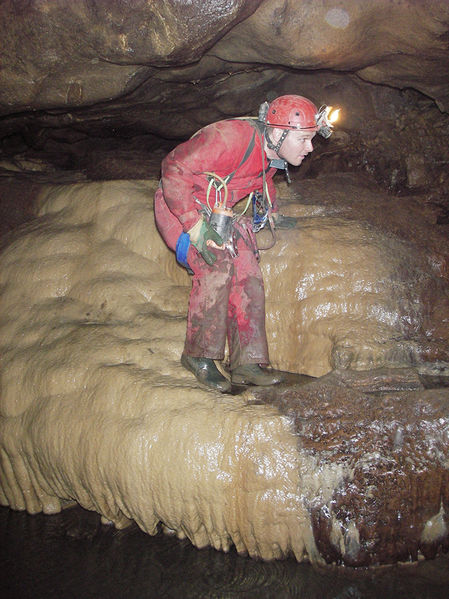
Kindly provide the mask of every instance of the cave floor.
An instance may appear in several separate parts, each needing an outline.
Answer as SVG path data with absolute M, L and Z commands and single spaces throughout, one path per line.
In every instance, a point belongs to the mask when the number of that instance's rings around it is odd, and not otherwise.
M 56 515 L 30 515 L 0 507 L 0 594 L 3 599 L 102 598 L 173 598 L 267 599 L 271 598 L 326 599 L 349 598 L 382 599 L 446 599 L 449 582 L 449 555 L 443 555 L 432 561 L 423 561 L 417 564 L 386 567 L 377 570 L 317 569 L 308 564 L 299 564 L 292 560 L 265 562 L 240 556 L 233 551 L 227 554 L 208 548 L 199 551 L 189 543 L 161 533 L 154 537 L 144 534 L 135 526 L 120 531 L 101 524 L 97 514 L 75 507 Z

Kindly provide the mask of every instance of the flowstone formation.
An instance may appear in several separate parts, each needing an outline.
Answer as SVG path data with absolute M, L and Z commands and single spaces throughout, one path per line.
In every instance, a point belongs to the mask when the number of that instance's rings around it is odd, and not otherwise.
M 299 229 L 279 232 L 276 247 L 263 253 L 262 264 L 266 284 L 269 345 L 274 367 L 309 376 L 295 378 L 295 384 L 270 389 L 252 388 L 233 396 L 204 390 L 180 364 L 190 281 L 156 233 L 152 209 L 156 181 L 113 181 L 47 186 L 40 192 L 38 217 L 11 236 L 1 256 L 1 319 L 0 503 L 14 509 L 52 514 L 75 502 L 121 528 L 135 521 L 142 530 L 154 535 L 161 526 L 201 547 L 209 545 L 226 552 L 234 544 L 239 552 L 266 559 L 294 556 L 298 560 L 356 566 L 430 557 L 448 546 L 449 462 L 449 411 L 447 389 L 425 389 L 435 373 L 446 373 L 448 338 L 443 316 L 448 296 L 441 261 L 432 267 L 436 248 L 418 251 L 399 235 L 380 231 L 372 222 L 310 202 L 285 202 L 285 212 L 302 216 Z M 360 187 L 356 199 L 361 203 L 370 195 Z

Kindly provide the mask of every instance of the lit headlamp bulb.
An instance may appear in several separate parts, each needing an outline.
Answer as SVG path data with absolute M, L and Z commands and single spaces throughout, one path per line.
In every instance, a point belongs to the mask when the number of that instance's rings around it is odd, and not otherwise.
M 332 134 L 333 124 L 335 122 L 338 120 L 339 114 L 340 109 L 333 110 L 333 106 L 322 106 L 316 116 L 316 124 L 318 128 L 318 133 L 327 139 Z

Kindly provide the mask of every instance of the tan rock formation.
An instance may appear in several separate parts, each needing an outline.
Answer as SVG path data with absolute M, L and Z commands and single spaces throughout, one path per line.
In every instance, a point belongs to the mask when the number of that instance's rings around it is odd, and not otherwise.
M 448 429 L 447 411 L 438 395 L 419 400 L 430 424 L 421 436 L 420 459 L 432 442 L 439 452 L 437 462 L 421 461 L 432 482 L 432 501 L 426 502 L 416 522 L 437 522 L 442 535 L 435 537 L 419 530 L 412 549 L 387 550 L 382 542 L 371 557 L 364 544 L 364 533 L 352 516 L 349 537 L 338 514 L 329 532 L 321 519 L 332 502 L 356 476 L 362 494 L 363 463 L 340 458 L 348 441 L 334 436 L 333 455 L 325 446 L 326 461 L 310 445 L 298 422 L 320 423 L 319 415 L 332 398 L 333 389 L 296 403 L 295 413 L 281 405 L 284 399 L 248 391 L 238 396 L 225 396 L 201 389 L 180 363 L 190 280 L 155 232 L 151 201 L 156 182 L 115 181 L 65 186 L 47 186 L 40 196 L 39 218 L 25 226 L 2 252 L 1 263 L 1 306 L 0 503 L 32 513 L 54 513 L 74 501 L 122 528 L 133 520 L 145 531 L 154 535 L 160 523 L 201 547 L 209 544 L 225 551 L 234 543 L 238 551 L 268 559 L 293 554 L 298 560 L 345 561 L 350 564 L 377 563 L 402 559 L 405 552 L 415 558 L 420 547 L 446 539 L 446 506 L 440 514 L 440 501 L 447 501 L 444 437 Z M 266 283 L 269 340 L 274 366 L 313 375 L 328 372 L 333 366 L 359 368 L 408 365 L 420 352 L 414 352 L 426 308 L 424 289 L 431 285 L 432 273 L 423 272 L 420 259 L 413 259 L 404 244 L 364 224 L 321 215 L 316 206 L 289 207 L 304 217 L 300 231 L 280 232 L 277 247 L 262 257 Z M 394 401 L 389 403 L 387 422 L 396 416 L 405 428 L 408 410 L 396 410 Z M 363 405 L 363 396 L 340 393 L 343 412 L 346 404 Z M 365 510 L 369 516 L 387 507 L 383 504 Z M 414 419 L 410 430 L 420 430 L 420 419 Z M 328 415 L 332 431 L 338 414 Z M 381 403 L 373 411 L 381 421 Z M 391 469 L 399 458 L 393 453 Z M 369 443 L 376 444 L 376 430 Z M 361 441 L 356 450 L 363 457 Z

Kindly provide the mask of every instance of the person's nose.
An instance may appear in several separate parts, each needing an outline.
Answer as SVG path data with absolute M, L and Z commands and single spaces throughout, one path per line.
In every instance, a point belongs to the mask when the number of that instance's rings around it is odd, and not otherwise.
M 312 152 L 314 148 L 311 140 L 306 140 L 305 148 L 308 153 Z

